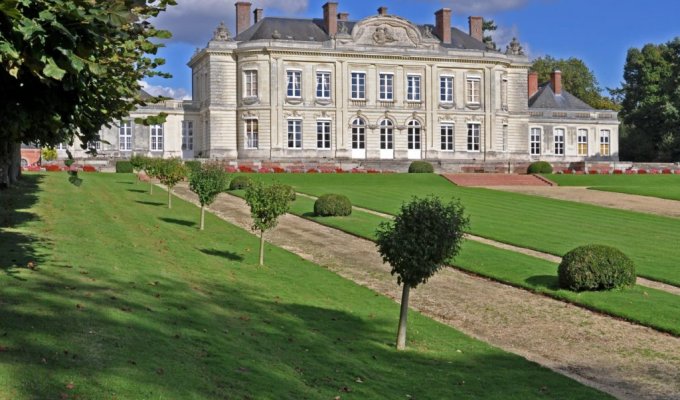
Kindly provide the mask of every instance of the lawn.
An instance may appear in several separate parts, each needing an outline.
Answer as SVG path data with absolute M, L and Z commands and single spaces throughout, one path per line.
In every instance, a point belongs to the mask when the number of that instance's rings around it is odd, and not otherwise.
M 205 232 L 197 231 L 198 208 L 177 199 L 171 211 L 165 207 L 166 195 L 159 189 L 153 197 L 131 174 L 85 174 L 81 187 L 70 185 L 64 173 L 27 176 L 20 186 L 0 194 L 0 399 L 301 399 L 446 399 L 602 399 L 610 397 L 518 357 L 484 344 L 412 311 L 409 319 L 410 349 L 399 353 L 393 347 L 399 305 L 282 249 L 267 246 L 266 267 L 257 267 L 257 238 L 208 214 Z
M 673 200 L 680 200 L 680 175 L 581 175 L 546 175 L 546 177 L 561 186 L 583 186 L 591 189 L 647 196 Z
M 680 267 L 677 262 L 680 257 L 680 225 L 677 219 L 546 198 L 477 188 L 457 187 L 438 175 L 427 174 L 263 174 L 253 177 L 265 180 L 274 180 L 293 185 L 298 191 L 316 196 L 326 193 L 341 193 L 347 195 L 355 205 L 391 214 L 396 213 L 403 202 L 416 195 L 421 196 L 433 194 L 445 199 L 455 197 L 460 199 L 471 218 L 471 233 L 496 240 L 561 256 L 576 246 L 595 243 L 610 245 L 620 248 L 636 262 L 638 272 L 642 276 L 680 286 Z

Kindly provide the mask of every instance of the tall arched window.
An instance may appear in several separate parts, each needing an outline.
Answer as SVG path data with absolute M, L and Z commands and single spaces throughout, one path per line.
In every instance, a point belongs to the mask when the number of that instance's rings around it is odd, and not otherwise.
M 407 130 L 408 150 L 419 150 L 421 147 L 421 127 L 420 123 L 416 120 L 410 120 L 407 125 Z
M 365 121 L 361 118 L 356 118 L 351 122 L 352 140 L 352 149 L 365 149 L 365 135 L 366 125 Z
M 380 149 L 385 150 L 393 150 L 393 125 L 392 121 L 388 119 L 383 119 L 385 120 L 380 121 Z

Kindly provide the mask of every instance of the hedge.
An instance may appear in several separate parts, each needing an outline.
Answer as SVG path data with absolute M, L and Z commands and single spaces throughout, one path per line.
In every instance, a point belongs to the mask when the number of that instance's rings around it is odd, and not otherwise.
M 251 186 L 252 186 L 253 183 L 250 177 L 240 175 L 242 176 L 237 176 L 232 179 L 229 186 L 229 190 L 237 190 L 246 189 Z
M 324 194 L 317 199 L 314 204 L 314 214 L 317 216 L 347 216 L 351 214 L 352 210 L 352 205 L 350 201 L 346 196 L 338 194 Z
M 434 167 L 429 162 L 423 161 L 413 161 L 409 166 L 408 172 L 411 173 L 433 173 L 434 171 Z
M 528 174 L 548 174 L 553 172 L 553 168 L 552 168 L 551 164 L 545 161 L 538 161 L 530 164 L 527 171 Z
M 116 173 L 132 173 L 133 171 L 133 167 L 131 162 L 129 161 L 117 161 L 116 164 Z
M 574 249 L 565 254 L 558 268 L 558 281 L 561 288 L 575 291 L 590 290 L 607 290 L 620 287 L 634 285 L 636 281 L 635 269 L 632 260 L 619 250 L 613 247 L 601 245 L 586 245 Z

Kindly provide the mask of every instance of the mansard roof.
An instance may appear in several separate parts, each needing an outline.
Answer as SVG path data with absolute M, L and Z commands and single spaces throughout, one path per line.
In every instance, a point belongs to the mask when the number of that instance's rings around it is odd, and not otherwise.
M 547 82 L 539 86 L 539 91 L 529 99 L 529 108 L 534 109 L 548 109 L 571 110 L 593 110 L 595 109 L 562 88 L 560 96 L 555 94 L 551 83 Z

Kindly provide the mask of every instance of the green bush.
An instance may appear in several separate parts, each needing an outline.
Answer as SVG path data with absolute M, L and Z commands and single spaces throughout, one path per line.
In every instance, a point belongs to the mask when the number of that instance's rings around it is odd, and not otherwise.
M 549 174 L 553 172 L 553 168 L 552 168 L 551 164 L 545 161 L 538 161 L 530 164 L 527 171 L 528 174 Z
M 202 168 L 202 163 L 199 161 L 193 160 L 189 160 L 184 162 L 186 167 L 188 168 L 190 174 Z
M 292 186 L 283 184 L 275 184 L 275 186 L 278 186 L 281 190 L 287 194 L 287 197 L 291 202 L 296 200 L 296 192 L 294 188 Z
M 133 171 L 133 166 L 131 162 L 129 161 L 117 161 L 116 164 L 116 172 L 119 173 L 132 173 Z
M 315 201 L 314 208 L 314 214 L 318 216 L 347 216 L 351 214 L 352 210 L 352 205 L 350 201 L 346 196 L 338 194 L 324 194 Z
M 250 177 L 242 175 L 233 178 L 229 186 L 229 190 L 237 190 L 246 189 L 251 186 L 252 186 L 253 183 Z
M 607 290 L 624 286 L 634 285 L 636 280 L 635 268 L 632 260 L 619 250 L 610 246 L 598 245 L 587 245 L 573 249 L 565 255 L 558 268 L 559 287 L 575 291 L 590 290 Z
M 433 173 L 434 169 L 432 165 L 428 162 L 424 161 L 413 161 L 410 165 L 408 171 L 410 173 Z

